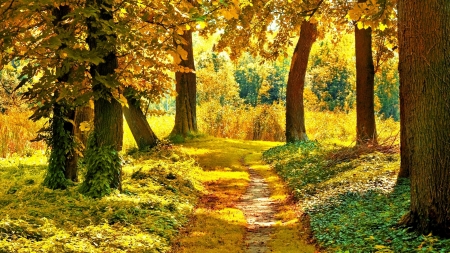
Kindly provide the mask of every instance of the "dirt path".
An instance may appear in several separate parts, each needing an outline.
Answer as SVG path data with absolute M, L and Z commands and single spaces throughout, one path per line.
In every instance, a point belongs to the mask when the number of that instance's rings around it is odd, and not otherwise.
M 270 240 L 270 236 L 273 231 L 273 226 L 276 222 L 274 216 L 277 210 L 277 203 L 270 198 L 271 195 L 269 187 L 265 180 L 250 167 L 249 166 L 250 182 L 247 190 L 241 199 L 237 207 L 243 211 L 248 224 L 247 231 L 245 238 L 245 242 L 248 253 L 260 253 L 269 252 L 269 250 L 266 243 Z
M 307 242 L 304 235 L 305 228 L 299 220 L 294 203 L 289 202 L 289 193 L 282 181 L 270 167 L 261 161 L 263 151 L 282 143 L 247 141 L 213 138 L 206 138 L 183 144 L 183 150 L 194 157 L 203 170 L 201 177 L 201 183 L 205 187 L 204 194 L 200 199 L 192 215 L 191 222 L 181 231 L 179 240 L 173 244 L 172 253 L 263 253 L 267 252 L 290 253 L 315 253 L 315 247 Z

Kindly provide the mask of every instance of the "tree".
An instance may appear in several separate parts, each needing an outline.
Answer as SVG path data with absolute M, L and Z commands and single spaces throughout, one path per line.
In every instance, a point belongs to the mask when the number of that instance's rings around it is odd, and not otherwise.
M 87 21 L 88 30 L 87 43 L 91 51 L 95 52 L 102 60 L 99 64 L 91 64 L 90 69 L 90 74 L 93 80 L 93 90 L 99 95 L 94 101 L 94 131 L 88 143 L 85 161 L 86 159 L 87 168 L 85 179 L 80 189 L 85 194 L 94 197 L 101 197 L 110 193 L 111 189 L 117 189 L 121 190 L 121 160 L 118 153 L 122 148 L 123 134 L 123 126 L 122 105 L 113 97 L 110 87 L 117 87 L 118 84 L 114 75 L 117 67 L 118 69 L 118 61 L 115 49 L 117 36 L 114 34 L 107 33 L 100 28 L 102 23 L 108 23 L 113 20 L 112 9 L 112 3 L 107 0 L 89 0 L 86 4 L 93 12 L 99 14 L 90 16 Z
M 58 89 L 54 93 L 53 111 L 51 121 L 51 135 L 48 141 L 51 151 L 47 173 L 43 184 L 50 189 L 66 189 L 69 180 L 74 182 L 78 181 L 78 157 L 75 151 L 75 145 L 74 133 L 75 129 L 73 122 L 75 115 L 75 110 L 68 101 L 59 99 L 60 93 Z M 72 11 L 69 5 L 53 8 L 52 14 L 54 17 L 53 23 L 56 34 L 61 34 L 69 31 L 70 24 L 63 24 L 67 15 Z M 62 69 L 57 78 L 57 83 L 67 83 L 69 79 L 71 71 L 71 67 Z M 65 48 L 66 44 L 62 43 L 57 50 L 61 50 Z
M 450 135 L 450 86 L 448 82 L 450 75 L 450 62 L 446 53 L 450 48 L 450 42 L 447 37 L 450 32 L 450 21 L 449 2 L 444 0 L 422 1 L 399 0 L 398 4 L 399 22 L 399 68 L 401 91 L 401 110 L 407 113 L 402 116 L 405 133 L 407 151 L 406 155 L 410 166 L 411 192 L 411 200 L 410 211 L 403 221 L 408 225 L 420 232 L 450 237 L 450 147 L 448 143 Z
M 356 63 L 356 99 L 357 121 L 357 144 L 377 144 L 377 138 L 374 107 L 374 79 L 375 73 L 372 55 L 372 31 L 371 27 L 364 28 L 359 24 L 355 25 L 355 41 Z M 367 0 L 358 0 L 358 3 L 363 3 Z
M 125 88 L 125 96 L 128 102 L 127 105 L 123 106 L 123 110 L 125 118 L 136 142 L 140 150 L 144 150 L 148 148 L 151 148 L 157 145 L 158 139 L 152 130 L 147 120 L 146 116 L 143 112 L 141 108 L 141 104 L 140 100 L 136 98 L 136 92 L 129 88 Z
M 170 135 L 180 135 L 185 136 L 189 133 L 197 132 L 196 105 L 196 78 L 194 60 L 193 52 L 192 31 L 187 29 L 183 34 L 179 40 L 175 39 L 174 43 L 179 51 L 187 52 L 187 55 L 183 55 L 180 65 L 183 69 L 176 72 L 176 91 L 177 93 L 176 102 L 175 125 Z
M 301 27 L 300 36 L 295 49 L 291 64 L 286 91 L 286 142 L 292 142 L 299 141 L 308 139 L 305 128 L 304 117 L 303 92 L 306 72 L 310 50 L 317 36 L 317 25 L 308 21 L 303 21 Z

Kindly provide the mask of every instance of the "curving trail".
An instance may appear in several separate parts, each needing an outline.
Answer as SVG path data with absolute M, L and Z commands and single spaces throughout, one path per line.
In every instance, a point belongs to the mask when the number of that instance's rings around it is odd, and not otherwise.
M 271 252 L 266 243 L 270 240 L 270 237 L 273 232 L 273 226 L 276 224 L 275 215 L 277 211 L 277 202 L 276 202 L 270 198 L 271 194 L 269 187 L 264 178 L 255 172 L 256 171 L 249 166 L 250 183 L 246 192 L 243 196 L 237 207 L 243 211 L 247 222 L 247 233 L 245 237 L 245 244 L 248 253 L 258 253 Z
M 188 153 L 193 155 L 204 171 L 202 175 L 205 192 L 199 202 L 187 227 L 182 230 L 178 241 L 173 244 L 172 252 L 207 253 L 263 253 L 268 252 L 291 253 L 312 253 L 317 252 L 314 246 L 308 243 L 306 229 L 299 220 L 295 205 L 290 199 L 288 191 L 283 183 L 272 169 L 261 161 L 262 152 L 282 143 L 247 141 L 213 138 L 194 140 L 182 145 L 184 150 Z

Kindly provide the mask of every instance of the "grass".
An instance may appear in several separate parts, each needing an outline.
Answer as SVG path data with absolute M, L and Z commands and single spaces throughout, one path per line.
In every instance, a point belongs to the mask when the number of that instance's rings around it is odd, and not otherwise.
M 264 153 L 264 159 L 271 163 L 295 194 L 298 200 L 301 211 L 309 215 L 311 230 L 315 239 L 325 252 L 450 252 L 450 240 L 442 239 L 432 235 L 425 236 L 409 232 L 407 228 L 396 225 L 404 213 L 408 212 L 410 195 L 409 182 L 404 180 L 397 181 L 397 175 L 399 167 L 399 154 L 395 146 L 382 146 L 374 148 L 352 148 L 315 142 L 300 142 L 293 144 L 289 144 L 273 148 Z
M 187 222 L 199 195 L 203 188 L 199 180 L 201 169 L 196 165 L 195 161 L 175 147 L 168 145 L 158 147 L 150 153 L 137 153 L 132 156 L 125 157 L 125 165 L 123 169 L 123 193 L 115 192 L 110 196 L 100 199 L 87 198 L 78 193 L 76 185 L 64 191 L 60 190 L 53 191 L 45 188 L 41 185 L 45 172 L 47 158 L 41 154 L 26 158 L 0 160 L 0 184 L 4 187 L 0 194 L 0 216 L 3 217 L 0 223 L 0 252 L 163 252 L 168 250 L 179 229 Z

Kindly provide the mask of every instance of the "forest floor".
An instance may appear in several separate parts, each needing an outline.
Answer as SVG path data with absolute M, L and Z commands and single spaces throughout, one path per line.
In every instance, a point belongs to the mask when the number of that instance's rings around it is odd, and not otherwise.
M 183 148 L 186 153 L 193 154 L 204 171 L 203 182 L 206 187 L 207 193 L 201 198 L 190 222 L 183 231 L 172 252 L 242 252 L 253 253 L 276 252 L 315 252 L 315 246 L 308 243 L 307 230 L 298 218 L 299 214 L 283 182 L 270 167 L 262 162 L 262 152 L 281 143 L 276 143 L 207 138 L 191 141 L 184 144 Z

